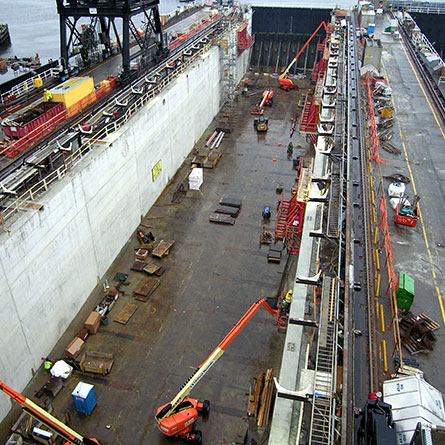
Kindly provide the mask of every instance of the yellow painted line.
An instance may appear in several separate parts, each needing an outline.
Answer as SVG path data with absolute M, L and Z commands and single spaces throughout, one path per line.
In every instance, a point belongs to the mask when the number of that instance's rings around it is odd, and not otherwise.
M 383 304 L 380 304 L 380 308 L 381 322 L 381 332 L 384 333 L 385 333 L 385 328 L 384 315 L 384 311 Z
M 371 190 L 371 199 L 372 205 L 376 206 L 375 205 L 375 195 L 373 190 Z
M 376 311 L 377 319 L 380 320 L 379 304 L 379 302 L 377 298 L 376 301 Z
M 385 372 L 388 372 L 387 357 L 386 344 L 386 340 L 382 340 L 383 355 L 384 369 Z
M 408 55 L 404 45 L 401 40 L 399 42 L 410 65 L 415 76 L 421 89 L 426 100 L 432 113 L 437 124 L 441 132 L 444 139 L 445 139 L 445 133 L 440 122 L 439 122 L 438 118 L 428 97 L 423 87 L 415 69 Z
M 378 228 L 376 225 L 374 235 L 374 244 L 377 245 L 378 241 Z
M 379 298 L 380 292 L 381 276 L 379 273 L 377 277 L 376 292 L 376 298 Z
M 376 224 L 376 212 L 375 207 L 372 208 L 373 214 L 373 223 Z
M 425 227 L 425 223 L 423 217 L 420 205 L 418 203 L 418 210 L 419 218 L 421 223 L 423 235 L 429 259 L 431 266 L 431 270 L 433 278 L 434 285 L 438 298 L 438 300 L 444 324 L 445 324 L 445 310 L 443 300 L 438 284 L 437 276 L 434 268 L 434 264 L 430 247 Z M 406 162 L 407 164 L 414 193 L 417 195 L 417 190 L 411 166 L 409 160 L 407 151 L 402 132 L 400 125 L 399 126 L 399 132 Z M 405 50 L 402 44 L 402 46 L 408 61 L 412 68 L 422 90 L 426 98 L 425 92 L 423 89 Z M 430 104 L 430 108 L 441 131 L 445 140 L 445 135 Z M 385 76 L 390 87 L 390 84 L 387 73 L 384 67 L 385 72 Z M 394 100 L 392 100 L 395 112 L 397 113 L 397 111 Z M 375 210 L 373 207 L 374 213 L 375 215 Z

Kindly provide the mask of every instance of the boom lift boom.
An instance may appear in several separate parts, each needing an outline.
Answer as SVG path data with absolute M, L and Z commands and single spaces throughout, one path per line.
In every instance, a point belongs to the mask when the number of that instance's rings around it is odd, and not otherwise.
M 304 45 L 286 69 L 281 75 L 279 79 L 280 88 L 284 89 L 285 91 L 289 91 L 294 88 L 297 86 L 289 79 L 287 77 L 289 71 L 298 59 L 305 49 L 310 42 L 320 29 L 322 25 L 328 34 L 328 29 L 324 20 L 320 24 Z
M 95 439 L 85 438 L 70 428 L 26 397 L 8 387 L 7 385 L 0 381 L 0 390 L 2 391 L 22 406 L 24 411 L 37 420 L 46 426 L 52 431 L 67 441 L 66 444 L 75 445 L 97 445 L 100 443 Z
M 209 410 L 209 401 L 200 402 L 198 399 L 192 399 L 188 397 L 191 391 L 201 379 L 223 354 L 230 344 L 231 344 L 262 306 L 273 316 L 278 316 L 278 311 L 272 309 L 264 299 L 261 299 L 253 304 L 250 308 L 203 363 L 199 366 L 188 380 L 184 384 L 179 392 L 171 402 L 159 408 L 155 417 L 159 428 L 162 433 L 169 437 L 173 436 L 187 440 L 188 442 L 201 443 L 201 432 L 192 433 L 192 428 L 198 417 L 198 411 L 202 411 L 207 414 Z

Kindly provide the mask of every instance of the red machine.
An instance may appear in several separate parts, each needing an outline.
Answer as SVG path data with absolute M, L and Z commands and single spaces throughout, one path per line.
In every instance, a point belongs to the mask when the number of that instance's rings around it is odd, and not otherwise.
M 183 439 L 190 443 L 201 444 L 202 437 L 200 431 L 193 431 L 193 426 L 198 418 L 198 413 L 201 412 L 208 414 L 210 408 L 210 404 L 207 400 L 202 402 L 197 399 L 193 399 L 188 397 L 191 391 L 199 381 L 209 370 L 223 354 L 227 348 L 240 333 L 262 306 L 273 316 L 278 316 L 278 310 L 273 310 L 265 300 L 261 299 L 252 305 L 240 320 L 226 336 L 204 363 L 201 364 L 193 374 L 185 383 L 179 392 L 171 402 L 159 408 L 158 409 L 155 417 L 159 428 L 162 433 L 169 437 L 174 437 Z
M 296 62 L 307 46 L 320 29 L 322 25 L 328 34 L 328 29 L 325 22 L 323 20 L 295 57 L 283 73 L 279 78 L 280 88 L 286 91 L 289 91 L 293 89 L 299 89 L 291 80 L 287 78 L 288 73 L 291 68 Z
M 413 204 L 409 206 L 407 199 L 403 198 L 397 206 L 396 209 L 395 219 L 395 223 L 398 224 L 412 227 L 416 227 L 417 223 L 419 219 L 418 208 L 418 203 L 420 199 L 416 194 Z
M 67 426 L 33 402 L 19 393 L 13 390 L 0 381 L 0 390 L 7 394 L 11 398 L 22 405 L 24 411 L 37 420 L 46 426 L 52 431 L 67 441 L 64 445 L 97 445 L 100 443 L 95 439 L 85 438 Z
M 273 102 L 274 92 L 273 90 L 265 90 L 262 95 L 262 101 L 260 104 L 260 108 L 262 108 L 267 105 L 268 106 L 272 106 Z

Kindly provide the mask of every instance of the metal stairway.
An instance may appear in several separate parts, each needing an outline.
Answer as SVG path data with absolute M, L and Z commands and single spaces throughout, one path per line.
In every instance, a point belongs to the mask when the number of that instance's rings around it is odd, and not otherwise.
M 336 293 L 336 281 L 334 277 L 324 276 L 323 280 L 320 312 L 319 336 L 317 350 L 317 356 L 315 370 L 314 395 L 312 407 L 312 413 L 309 444 L 318 445 L 325 445 L 333 443 L 334 431 L 334 419 L 335 399 L 333 396 L 335 392 L 335 387 L 337 336 L 337 317 L 338 303 Z

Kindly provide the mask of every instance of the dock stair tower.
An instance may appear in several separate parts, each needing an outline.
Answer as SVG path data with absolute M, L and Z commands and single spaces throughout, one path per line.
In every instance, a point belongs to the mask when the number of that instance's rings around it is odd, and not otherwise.
M 88 66 L 112 55 L 112 31 L 122 56 L 123 77 L 127 79 L 130 75 L 130 62 L 139 56 L 142 66 L 165 52 L 158 6 L 160 0 L 57 0 L 57 8 L 60 20 L 60 34 L 61 62 L 64 70 L 68 70 L 70 66 L 70 59 L 80 53 L 84 66 Z M 143 29 L 138 29 L 131 19 L 138 14 L 143 14 Z M 90 17 L 90 25 L 83 25 L 80 30 L 77 23 L 81 17 Z M 140 48 L 130 54 L 130 36 Z M 116 25 L 116 19 L 121 19 L 122 25 L 121 31 Z M 96 49 L 100 45 L 101 51 Z

